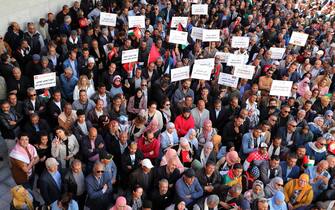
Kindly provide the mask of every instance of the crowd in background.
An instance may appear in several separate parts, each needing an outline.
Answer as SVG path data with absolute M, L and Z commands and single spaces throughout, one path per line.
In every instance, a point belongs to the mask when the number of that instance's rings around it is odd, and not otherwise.
M 335 10 L 333 1 L 287 0 L 212 0 L 183 0 L 99 1 L 81 0 L 65 6 L 57 14 L 49 13 L 37 23 L 28 22 L 25 26 L 12 21 L 5 36 L 0 36 L 0 132 L 9 150 L 1 161 L 9 161 L 13 179 L 17 185 L 11 189 L 11 209 L 31 210 L 36 208 L 58 210 L 74 210 L 88 208 L 92 210 L 165 210 L 207 210 L 234 209 L 251 210 L 334 209 L 335 197 L 335 44 L 334 40 Z M 222 52 L 247 56 L 247 64 L 255 67 L 253 79 L 240 78 L 237 87 L 228 87 L 217 84 L 220 73 L 233 74 L 234 68 L 222 61 L 216 52 Z M 215 58 L 215 64 L 209 80 L 187 79 L 171 83 L 171 69 L 193 65 L 196 59 Z M 188 45 L 170 44 L 171 19 L 175 16 L 189 17 L 185 28 L 178 24 L 178 30 L 188 32 Z M 191 37 L 192 27 L 220 30 L 220 42 L 205 42 Z M 290 97 L 269 95 L 273 80 L 293 81 Z M 56 87 L 35 89 L 34 81 L 35 75 L 56 72 Z M 116 27 L 99 25 L 100 12 L 117 13 Z M 139 48 L 138 62 L 122 64 L 122 51 Z M 306 46 L 289 45 L 292 32 L 302 32 L 308 34 Z M 250 37 L 249 48 L 231 48 L 232 36 Z M 128 28 L 128 16 L 145 16 L 145 28 Z M 192 15 L 191 4 L 208 4 L 208 15 Z M 272 58 L 271 47 L 285 48 L 284 56 L 280 61 Z M 36 199 L 37 192 L 43 199 Z

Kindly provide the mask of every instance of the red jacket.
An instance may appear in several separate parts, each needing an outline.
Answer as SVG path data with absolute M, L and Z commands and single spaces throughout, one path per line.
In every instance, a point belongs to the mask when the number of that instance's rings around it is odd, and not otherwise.
M 191 114 L 188 119 L 183 118 L 182 115 L 180 115 L 176 117 L 174 124 L 177 131 L 178 136 L 181 137 L 185 136 L 187 134 L 188 130 L 195 127 L 195 123 L 193 118 Z
M 144 158 L 148 158 L 152 160 L 159 157 L 160 143 L 155 137 L 152 142 L 148 144 L 145 144 L 145 139 L 146 138 L 142 137 L 138 140 L 138 148 L 143 154 Z M 153 154 L 151 154 L 149 153 L 153 151 Z

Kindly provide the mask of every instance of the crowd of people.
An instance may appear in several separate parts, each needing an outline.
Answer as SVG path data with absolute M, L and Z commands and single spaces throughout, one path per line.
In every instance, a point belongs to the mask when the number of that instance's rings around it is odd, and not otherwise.
M 210 210 L 231 209 L 252 210 L 335 209 L 335 195 L 335 44 L 334 40 L 335 12 L 333 1 L 269 0 L 255 0 L 179 1 L 175 0 L 99 1 L 75 1 L 72 6 L 64 5 L 59 13 L 49 13 L 37 23 L 30 22 L 25 26 L 12 22 L 4 36 L 0 36 L 0 130 L 9 152 L 2 157 L 2 161 L 9 161 L 13 178 L 16 184 L 11 190 L 12 200 L 9 208 L 16 210 L 50 209 L 55 210 L 74 210 L 88 208 L 92 210 L 193 210 Z M 246 55 L 245 63 L 256 68 L 252 79 L 240 78 L 236 87 L 230 87 L 218 84 L 220 73 L 233 74 L 234 68 L 228 65 L 217 52 Z M 171 82 L 171 69 L 194 65 L 194 60 L 215 57 L 215 64 L 209 80 L 189 79 Z M 177 29 L 188 33 L 188 45 L 169 43 L 172 17 L 188 17 L 186 27 L 179 24 Z M 193 27 L 220 30 L 220 42 L 203 42 L 191 36 Z M 273 80 L 293 81 L 289 96 L 270 95 Z M 36 88 L 35 75 L 56 73 L 56 87 Z M 99 25 L 100 12 L 117 13 L 116 26 Z M 139 48 L 138 61 L 122 64 L 122 51 Z M 300 32 L 308 35 L 307 43 L 303 46 L 290 44 L 291 32 Z M 232 36 L 250 37 L 249 48 L 231 48 Z M 128 28 L 129 16 L 145 16 L 145 28 Z M 208 4 L 208 15 L 192 15 L 192 4 Z M 271 47 L 285 48 L 283 59 L 273 59 Z M 37 200 L 36 192 L 43 198 Z

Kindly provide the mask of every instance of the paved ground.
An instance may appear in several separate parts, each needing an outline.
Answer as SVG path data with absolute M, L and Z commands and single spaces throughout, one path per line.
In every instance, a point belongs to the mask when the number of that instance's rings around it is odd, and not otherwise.
M 3 138 L 0 138 L 0 156 L 5 157 L 4 161 L 0 162 L 0 209 L 3 210 L 9 210 L 9 204 L 11 200 L 10 190 L 15 184 L 14 180 L 12 178 L 8 163 L 8 159 L 7 156 L 8 156 L 6 143 L 4 142 Z

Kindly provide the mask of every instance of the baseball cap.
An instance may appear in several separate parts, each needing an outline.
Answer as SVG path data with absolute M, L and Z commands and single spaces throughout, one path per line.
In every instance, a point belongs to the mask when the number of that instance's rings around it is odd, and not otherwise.
M 36 54 L 35 53 L 32 57 L 33 61 L 40 61 L 40 55 Z
M 101 160 L 103 159 L 107 160 L 111 160 L 113 157 L 113 155 L 105 151 L 104 151 L 100 153 L 99 156 Z
M 264 142 L 262 142 L 259 147 L 262 148 L 268 148 L 268 145 Z
M 142 162 L 142 166 L 146 167 L 146 168 L 150 169 L 154 167 L 149 159 L 145 158 L 147 159 L 143 159 Z

